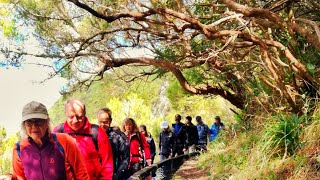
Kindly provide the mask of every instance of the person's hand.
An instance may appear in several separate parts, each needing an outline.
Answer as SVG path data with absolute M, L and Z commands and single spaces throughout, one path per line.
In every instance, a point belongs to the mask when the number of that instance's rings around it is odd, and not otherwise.
M 149 167 L 151 164 L 151 159 L 147 159 L 146 162 Z
M 0 180 L 11 180 L 12 179 L 12 175 L 1 175 L 0 178 Z

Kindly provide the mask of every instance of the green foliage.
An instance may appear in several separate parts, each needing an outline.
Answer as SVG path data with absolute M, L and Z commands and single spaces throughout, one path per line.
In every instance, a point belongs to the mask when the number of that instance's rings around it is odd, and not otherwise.
M 259 140 L 260 137 L 256 134 L 244 133 L 239 134 L 235 139 L 230 138 L 229 133 L 231 132 L 226 132 L 222 131 L 214 141 L 210 143 L 208 148 L 208 152 L 203 154 L 199 158 L 198 164 L 202 169 L 206 169 L 210 172 L 212 172 L 210 178 L 215 179 L 227 179 L 234 174 L 239 173 L 243 169 L 249 166 L 248 162 L 250 158 L 247 156 L 253 155 L 251 151 L 254 146 Z
M 278 114 L 271 117 L 265 118 L 262 127 L 255 126 L 256 129 L 246 130 L 237 129 L 231 136 L 230 131 L 223 131 L 214 142 L 210 143 L 208 148 L 208 152 L 203 154 L 199 157 L 198 166 L 210 173 L 209 179 L 287 179 L 316 179 L 319 175 L 318 169 L 319 165 L 316 161 L 318 154 L 316 153 L 320 144 L 319 137 L 320 124 L 319 117 L 319 109 L 317 108 L 312 114 L 299 116 L 295 114 Z M 243 115 L 237 116 L 237 122 L 242 123 Z M 253 120 L 259 120 L 255 116 Z
M 308 72 L 314 76 L 318 75 L 317 74 L 317 66 L 318 68 L 320 64 L 319 62 L 320 54 L 319 50 L 318 50 L 312 46 L 309 45 L 311 44 L 306 43 L 306 39 L 299 35 L 296 35 L 294 41 L 292 41 L 291 46 L 292 52 L 294 52 L 294 53 L 298 59 L 302 61 L 305 64 L 308 71 Z
M 194 9 L 194 14 L 198 16 L 200 20 L 200 22 L 204 24 L 208 24 L 212 23 L 217 20 L 221 18 L 221 14 L 218 12 L 223 12 L 225 7 L 224 6 L 220 6 L 219 8 L 219 4 L 218 2 L 214 2 L 215 5 L 218 5 L 216 6 L 210 6 L 209 4 L 213 3 L 212 1 L 208 0 L 197 0 L 199 1 L 195 1 L 193 11 Z
M 196 54 L 201 52 L 204 51 L 212 46 L 212 42 L 211 42 L 203 37 L 196 37 L 192 39 L 191 44 L 192 51 Z
M 179 61 L 180 59 L 184 54 L 184 47 L 176 45 L 174 46 L 170 46 L 162 48 L 156 49 L 155 54 L 156 52 L 157 56 L 156 59 L 168 61 L 175 62 Z
M 9 8 L 9 5 L 6 5 L 7 2 L 0 2 L 0 31 L 4 36 L 8 38 L 12 38 L 18 35 L 15 20 L 14 22 L 13 16 L 8 10 L 7 8 Z
M 184 71 L 185 76 L 189 83 L 193 85 L 200 84 L 203 82 L 204 78 L 204 74 L 203 70 L 199 67 L 195 67 L 197 68 L 187 69 Z
M 163 117 L 154 117 L 152 114 L 152 106 L 145 102 L 143 98 L 139 95 L 134 93 L 131 93 L 122 99 L 115 97 L 111 98 L 109 102 L 107 102 L 106 107 L 108 107 L 112 109 L 113 115 L 113 120 L 114 118 L 113 124 L 117 126 L 121 126 L 122 122 L 126 117 L 130 117 L 134 119 L 138 125 L 138 126 L 144 124 L 154 137 L 158 137 L 159 131 L 159 125 L 162 120 Z
M 302 133 L 302 128 L 301 124 L 306 122 L 306 116 L 299 116 L 295 114 L 291 115 L 293 116 L 285 115 L 280 115 L 275 117 L 276 122 L 270 125 L 266 128 L 266 132 L 262 140 L 264 143 L 263 149 L 266 150 L 271 150 L 273 154 L 274 153 L 280 155 L 293 155 L 296 150 L 301 147 L 300 139 L 301 131 Z
M 234 113 L 228 108 L 235 108 L 228 102 L 220 97 L 207 97 L 195 95 L 191 95 L 183 90 L 177 81 L 171 81 L 166 91 L 166 95 L 170 101 L 170 105 L 173 110 L 168 114 L 167 118 L 173 121 L 174 120 L 174 116 L 177 112 L 183 116 L 189 115 L 193 117 L 200 115 L 206 124 L 210 127 L 214 122 L 214 116 L 219 115 L 224 123 L 229 126 L 235 123 L 235 119 L 233 117 Z
M 171 82 L 166 92 L 166 95 L 172 104 L 177 104 L 173 102 L 177 102 L 180 99 L 186 97 L 190 94 L 183 90 L 183 88 L 182 88 L 177 80 L 176 80 L 172 82 Z M 174 108 L 176 107 L 175 105 Z
M 2 31 L 5 36 L 8 37 L 12 37 L 16 35 L 17 35 L 17 31 L 16 30 L 14 21 L 12 19 L 11 21 L 0 19 L 0 27 L 2 27 Z
M 4 128 L 0 128 L 0 167 L 0 175 L 7 174 L 12 172 L 12 153 L 14 144 L 17 142 L 18 138 L 18 136 L 17 135 L 13 135 L 9 137 L 6 137 L 6 132 Z

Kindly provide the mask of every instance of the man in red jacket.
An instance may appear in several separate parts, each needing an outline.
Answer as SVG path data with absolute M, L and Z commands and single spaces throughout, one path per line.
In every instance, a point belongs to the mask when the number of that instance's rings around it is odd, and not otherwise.
M 112 180 L 113 172 L 113 168 L 112 149 L 107 135 L 102 128 L 98 127 L 97 125 L 91 124 L 86 116 L 86 112 L 85 105 L 79 100 L 70 100 L 66 102 L 65 109 L 65 114 L 67 118 L 66 122 L 54 128 L 53 132 L 61 132 L 69 134 L 75 140 L 78 147 L 84 159 L 88 173 L 90 177 L 90 180 L 101 180 L 108 179 Z

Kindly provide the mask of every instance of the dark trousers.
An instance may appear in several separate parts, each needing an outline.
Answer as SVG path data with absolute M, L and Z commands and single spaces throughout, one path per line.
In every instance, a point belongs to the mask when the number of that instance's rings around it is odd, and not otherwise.
M 123 179 L 127 179 L 135 173 L 142 169 L 143 167 L 142 163 L 138 163 L 139 162 L 135 163 L 131 163 L 129 169 L 126 171 L 124 176 L 126 177 Z
M 177 155 L 178 156 L 184 154 L 183 150 L 184 146 L 183 144 L 176 144 L 176 145 L 175 149 L 173 153 L 173 157 L 175 157 Z

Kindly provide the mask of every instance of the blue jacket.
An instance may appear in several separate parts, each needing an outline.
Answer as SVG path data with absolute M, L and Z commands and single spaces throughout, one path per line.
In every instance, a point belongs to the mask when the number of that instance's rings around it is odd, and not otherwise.
M 197 125 L 198 135 L 199 137 L 198 144 L 207 144 L 209 135 L 210 135 L 210 131 L 209 127 L 205 124 L 201 123 L 203 124 L 197 124 L 196 127 Z
M 224 124 L 222 123 L 218 125 L 219 124 L 214 123 L 211 127 L 210 132 L 211 134 L 210 141 L 213 141 L 215 139 L 219 132 L 221 128 L 224 128 Z

